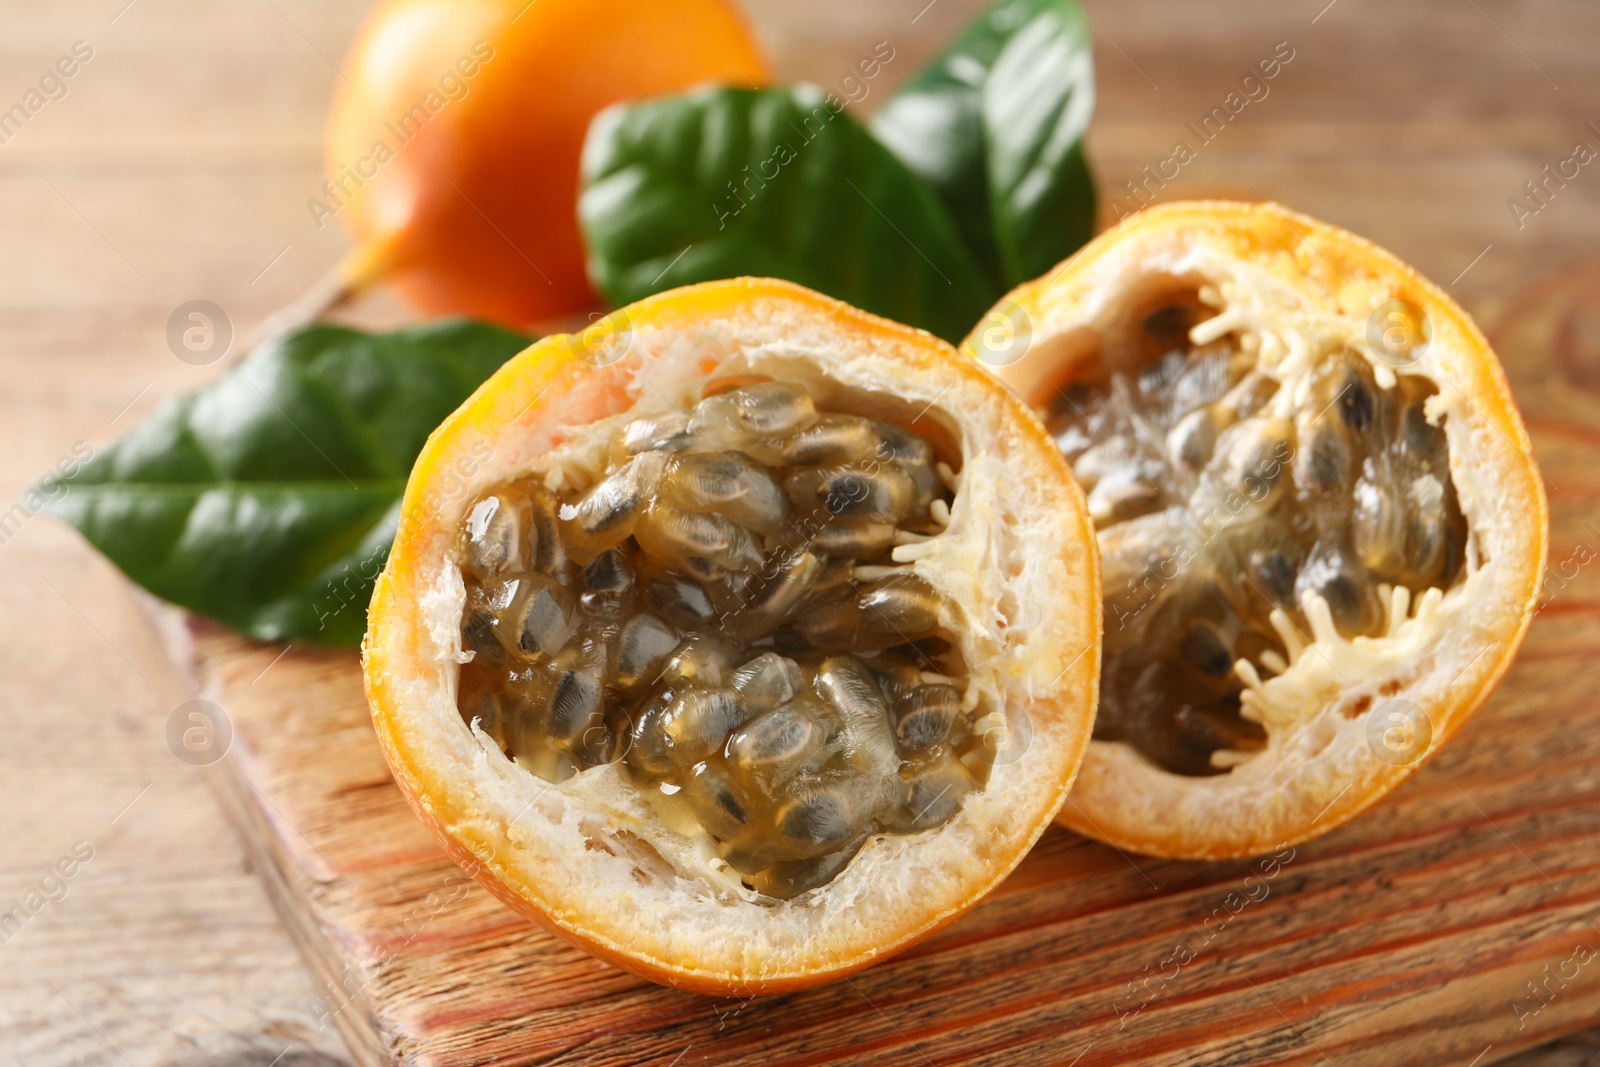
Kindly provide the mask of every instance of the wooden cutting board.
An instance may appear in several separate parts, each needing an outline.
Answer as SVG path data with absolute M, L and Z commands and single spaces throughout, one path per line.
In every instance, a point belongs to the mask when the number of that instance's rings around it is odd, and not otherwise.
M 360 1064 L 1032 1064 L 1483 1064 L 1594 1023 L 1600 1015 L 1600 531 L 1595 519 L 1600 477 L 1600 264 L 1539 286 L 1506 313 L 1493 333 L 1529 422 L 1554 512 L 1547 600 L 1502 688 L 1442 755 L 1378 808 L 1330 836 L 1258 862 L 1184 863 L 1129 856 L 1054 828 L 999 891 L 931 941 L 852 978 L 807 992 L 748 1001 L 716 1000 L 656 987 L 596 961 L 523 921 L 469 881 L 438 849 L 400 798 L 372 735 L 354 653 L 255 644 L 211 625 L 166 613 L 164 629 L 194 693 L 224 708 L 233 736 L 208 773 L 323 988 L 322 1024 L 339 1028 Z

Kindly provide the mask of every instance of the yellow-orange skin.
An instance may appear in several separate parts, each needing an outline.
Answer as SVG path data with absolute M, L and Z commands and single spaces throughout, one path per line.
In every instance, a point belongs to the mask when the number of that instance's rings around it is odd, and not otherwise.
M 418 310 L 428 314 L 459 314 L 520 328 L 572 314 L 596 303 L 586 275 L 576 208 L 580 155 L 589 123 L 595 113 L 616 102 L 673 92 L 704 82 L 757 86 L 768 78 L 767 65 L 736 7 L 719 0 L 380 0 L 369 13 L 341 68 L 327 127 L 325 167 L 334 196 L 327 199 L 359 246 L 345 268 L 345 283 L 356 290 L 379 279 L 393 283 Z
M 416 462 L 406 488 L 397 537 L 374 592 L 363 650 L 365 686 L 377 736 L 402 795 L 449 854 L 507 906 L 590 954 L 655 982 L 707 995 L 765 995 L 814 986 L 856 972 L 937 932 L 960 916 L 1008 875 L 1049 824 L 1046 818 L 1012 852 L 986 859 L 991 874 L 964 902 L 946 913 L 921 916 L 905 939 L 881 946 L 881 954 L 835 958 L 819 950 L 804 972 L 763 979 L 757 987 L 699 967 L 694 959 L 646 959 L 588 933 L 578 904 L 557 916 L 533 886 L 518 886 L 515 874 L 480 841 L 476 850 L 450 830 L 440 816 L 446 787 L 423 766 L 406 730 L 407 709 L 389 679 L 407 674 L 396 664 L 425 656 L 404 606 L 417 600 L 425 553 L 438 550 L 440 523 L 427 506 L 434 487 L 454 482 L 462 460 L 513 422 L 525 427 L 538 423 L 543 413 L 561 410 L 567 422 L 579 417 L 566 405 L 574 384 L 592 375 L 609 376 L 610 392 L 625 409 L 625 383 L 607 367 L 594 368 L 584 357 L 587 348 L 582 338 L 564 334 L 545 337 L 507 363 L 432 434 Z M 805 314 L 824 317 L 843 330 L 881 341 L 883 349 L 907 348 L 906 372 L 988 383 L 989 374 L 928 333 L 891 322 L 791 283 L 768 279 L 743 278 L 684 287 L 635 303 L 591 327 L 601 337 L 618 321 L 633 328 L 686 326 L 763 298 L 777 298 Z M 1087 682 L 1082 708 L 1072 708 L 1060 693 L 1041 693 L 1034 700 L 1036 715 L 1080 715 L 1086 744 L 1098 679 L 1098 651 L 1080 671 Z M 1019 406 L 1013 431 L 1053 464 L 1059 456 L 1043 427 Z M 1094 532 L 1081 503 L 1062 524 L 1087 547 L 1093 544 Z M 1087 550 L 1088 586 L 1097 603 L 1099 593 L 1098 555 Z M 1066 493 L 1076 491 L 1062 460 L 1059 478 Z M 710 374 L 716 361 L 707 361 L 700 370 Z M 1063 800 L 1071 778 L 1059 784 Z M 1075 768 L 1082 747 L 1070 759 Z

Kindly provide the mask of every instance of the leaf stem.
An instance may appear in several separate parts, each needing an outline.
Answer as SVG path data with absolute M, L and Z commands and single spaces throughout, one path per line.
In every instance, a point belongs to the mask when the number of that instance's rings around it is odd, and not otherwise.
M 385 234 L 369 237 L 353 248 L 298 298 L 267 316 L 248 337 L 246 342 L 235 347 L 230 357 L 231 364 L 239 362 L 256 349 L 313 323 L 363 294 L 384 276 L 393 265 L 393 236 Z

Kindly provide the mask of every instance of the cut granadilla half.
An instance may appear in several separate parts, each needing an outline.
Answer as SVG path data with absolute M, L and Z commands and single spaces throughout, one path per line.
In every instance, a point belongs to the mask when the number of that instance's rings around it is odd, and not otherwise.
M 581 337 L 547 337 L 508 364 L 434 434 L 412 473 L 395 546 L 372 603 L 364 660 L 375 725 L 399 785 L 442 842 L 508 904 L 587 950 L 656 981 L 707 992 L 763 993 L 813 984 L 886 957 L 961 914 L 1009 873 L 1057 812 L 1090 736 L 1099 659 L 1099 589 L 1092 523 L 1065 461 L 1037 419 L 1006 389 L 944 342 L 787 283 L 747 279 L 674 290 L 618 311 Z
M 1187 203 L 1151 208 L 1103 235 L 1051 274 L 1017 290 L 991 312 L 964 344 L 1039 411 L 1086 493 L 1103 560 L 1103 683 L 1094 741 L 1062 820 L 1072 828 L 1126 848 L 1164 856 L 1207 858 L 1252 854 L 1335 828 L 1392 790 L 1460 728 L 1509 666 L 1530 619 L 1547 547 L 1547 512 L 1539 474 L 1500 366 L 1479 330 L 1448 297 L 1390 254 L 1350 234 L 1269 204 Z

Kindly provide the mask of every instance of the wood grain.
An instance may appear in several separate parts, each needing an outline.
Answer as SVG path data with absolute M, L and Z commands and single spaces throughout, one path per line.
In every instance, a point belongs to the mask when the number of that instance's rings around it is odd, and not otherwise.
M 689 1001 L 640 1017 L 638 991 L 563 957 L 578 985 L 570 994 L 542 979 L 480 1003 L 459 990 L 420 1001 L 431 980 L 403 960 L 443 936 L 433 921 L 408 934 L 408 910 L 449 874 L 418 855 L 405 870 L 359 867 L 366 823 L 297 816 L 353 883 L 316 866 L 319 901 L 361 892 L 387 909 L 359 935 L 402 951 L 383 971 L 413 997 L 391 1034 L 491 1013 L 457 1038 L 504 1051 L 508 1029 L 534 1019 L 571 1033 L 540 1056 L 668 1063 L 680 1050 L 630 1034 L 700 1021 L 716 1054 L 789 1036 L 809 1063 L 827 1058 L 832 1029 L 859 1037 L 859 1056 L 915 1062 L 896 1027 L 942 1064 L 973 1037 L 993 1063 L 1081 1051 L 1062 1035 L 1107 1031 L 1080 1065 L 1119 1047 L 1166 1062 L 1255 1062 L 1257 1046 L 1299 1060 L 1343 1063 L 1373 1063 L 1358 1041 L 1365 1032 L 1426 1032 L 1430 1044 L 1412 1062 L 1488 1063 L 1536 1038 L 1516 1029 L 1509 998 L 1564 952 L 1554 919 L 1593 920 L 1585 904 L 1594 685 L 1590 670 L 1600 586 L 1590 563 L 1551 600 L 1507 686 L 1428 774 L 1339 836 L 1302 851 L 1284 874 L 1311 880 L 1297 907 L 1351 895 L 1341 939 L 1372 927 L 1368 952 L 1343 966 L 1407 993 L 1356 1008 L 1292 986 L 1288 970 L 1247 970 L 1309 924 L 1253 904 L 1119 1034 L 1111 1005 L 1244 875 L 1228 867 L 1192 883 L 1184 867 L 1136 862 L 1171 897 L 1163 904 L 1130 864 L 1054 834 L 999 897 L 925 949 L 945 970 L 873 973 L 855 981 L 882 1015 L 844 985 L 839 1026 L 829 1026 L 830 999 L 747 1009 Z M 1297 50 L 1281 77 L 1161 195 L 1267 195 L 1376 239 L 1443 283 L 1486 323 L 1521 305 L 1530 313 L 1499 340 L 1554 490 L 1553 567 L 1573 557 L 1597 508 L 1594 289 L 1576 263 L 1600 246 L 1600 186 L 1590 168 L 1519 229 L 1505 203 L 1600 121 L 1600 7 L 1584 0 L 1336 0 L 1091 0 L 1099 91 L 1090 158 L 1108 191 L 1137 175 L 1280 40 Z M 216 374 L 174 360 L 163 337 L 170 310 L 195 296 L 217 300 L 244 330 L 309 286 L 345 249 L 339 228 L 314 229 L 303 204 L 319 181 L 321 128 L 340 57 L 368 0 L 305 0 L 220 4 L 193 0 L 59 0 L 0 9 L 0 100 L 9 105 L 75 39 L 91 41 L 98 58 L 0 154 L 0 505 L 6 506 L 77 440 L 100 444 L 169 398 Z M 194 770 L 171 757 L 163 735 L 173 705 L 118 576 L 74 538 L 40 517 L 0 547 L 0 731 L 0 891 L 11 900 L 79 838 L 98 850 L 70 890 L 0 952 L 0 1063 L 307 1065 L 341 1055 L 328 1020 L 256 876 Z M 881 39 L 897 50 L 863 106 L 869 110 L 968 20 L 981 0 L 747 0 L 781 76 L 832 84 Z M 1418 956 L 1402 971 L 1395 923 L 1504 931 L 1527 964 L 1473 972 L 1500 998 L 1470 1020 L 1449 1004 L 1480 956 Z M 1470 892 L 1431 904 L 1420 871 L 1394 861 L 1413 839 L 1435 849 L 1455 835 L 1488 842 L 1489 858 L 1442 868 Z M 1159 1039 L 1162 1018 L 1236 1019 L 1254 1012 L 1268 1036 L 1185 1049 Z M 1013 979 L 985 977 L 964 1000 L 963 952 L 990 929 L 1017 955 Z M 1025 907 L 1028 891 L 1050 892 L 1052 864 L 1079 864 L 1087 854 L 1104 866 L 1045 917 Z M 1111 900 L 1125 899 L 1153 924 L 1139 951 L 1101 946 Z M 1536 1018 L 1552 1034 L 1600 1013 L 1592 986 L 1573 984 Z M 1593 1035 L 1515 1057 L 1521 1067 L 1600 1063 Z M 473 896 L 454 905 L 508 946 L 531 936 Z M 1005 1030 L 995 1005 L 1034 997 L 1040 1030 Z M 1451 786 L 1445 773 L 1556 883 L 1545 883 Z M 404 311 L 380 300 L 358 310 L 367 324 L 394 322 Z M 1474 927 L 1502 893 L 1514 918 Z M 1024 984 L 1060 965 L 1063 975 L 1034 995 Z M 1505 778 L 1532 760 L 1551 776 Z M 426 844 L 397 822 L 392 841 Z M 420 1058 L 470 1053 L 408 1046 Z M 1236 977 L 1259 985 L 1293 1025 Z M 607 1021 L 626 1018 L 636 1030 L 608 1034 Z M 512 976 L 543 973 L 524 955 Z

